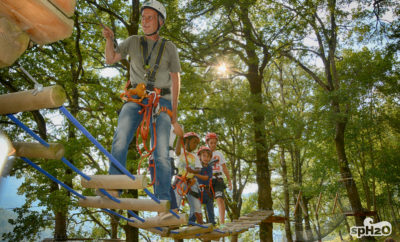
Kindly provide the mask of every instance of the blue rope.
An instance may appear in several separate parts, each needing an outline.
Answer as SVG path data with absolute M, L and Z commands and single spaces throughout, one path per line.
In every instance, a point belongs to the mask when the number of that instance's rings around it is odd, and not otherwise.
M 121 215 L 120 214 L 108 209 L 101 209 L 104 211 L 110 213 L 123 219 L 130 222 L 135 222 L 135 221 L 125 217 Z
M 175 217 L 179 219 L 181 217 L 171 209 L 168 211 L 173 214 Z
M 114 165 L 126 175 L 135 181 L 135 177 L 124 167 L 100 144 L 83 126 L 79 123 L 79 121 L 74 118 L 68 111 L 64 106 L 62 106 L 59 108 L 62 113 L 85 135 L 101 152 L 107 156 Z
M 153 200 L 159 204 L 162 202 L 157 198 L 155 197 L 153 193 L 152 193 L 146 188 L 143 189 L 148 196 Z
M 37 140 L 43 145 L 48 148 L 50 145 L 45 141 L 37 135 L 30 129 L 26 126 L 19 120 L 13 115 L 11 114 L 7 114 L 8 117 L 15 123 L 23 129 L 28 133 L 34 138 Z
M 55 182 L 62 186 L 69 191 L 75 195 L 83 199 L 86 199 L 86 197 L 78 193 L 70 187 L 59 180 L 44 170 L 40 167 L 35 164 L 27 158 L 23 157 L 20 158 L 36 169 L 40 172 L 42 173 L 48 177 Z
M 142 222 L 145 222 L 145 220 L 137 215 L 137 214 L 130 210 L 128 210 L 128 213 L 137 219 Z
M 114 197 L 104 189 L 100 188 L 99 191 L 101 192 L 108 197 L 108 198 L 117 203 L 118 203 L 122 202 L 118 199 Z
M 11 114 L 8 114 L 7 116 L 20 127 L 24 130 L 29 134 L 43 145 L 48 148 L 50 146 L 47 142 L 37 135 L 28 127 L 21 122 L 21 121 Z M 61 160 L 69 167 L 74 171 L 80 175 L 87 180 L 91 180 L 91 178 L 90 177 L 86 175 L 77 168 L 64 157 L 62 157 Z
M 61 159 L 65 165 L 66 164 L 69 167 L 74 171 L 80 175 L 85 179 L 89 181 L 90 179 L 91 181 L 91 178 L 85 174 L 80 170 L 77 168 L 64 157 L 61 158 Z

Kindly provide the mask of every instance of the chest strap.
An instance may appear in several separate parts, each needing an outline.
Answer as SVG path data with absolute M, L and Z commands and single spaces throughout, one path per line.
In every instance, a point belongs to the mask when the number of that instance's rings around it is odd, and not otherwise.
M 160 63 L 164 53 L 165 47 L 167 40 L 163 38 L 160 45 L 158 49 L 158 52 L 155 63 L 153 67 L 152 68 L 148 62 L 147 64 L 148 52 L 148 46 L 146 38 L 143 36 L 141 36 L 140 41 L 140 43 L 142 51 L 143 65 L 146 71 L 145 78 L 146 82 L 147 80 L 147 85 L 153 85 L 154 87 L 156 73 L 157 73 L 159 66 Z M 150 53 L 150 58 L 148 59 L 151 59 L 151 55 L 155 46 L 156 45 L 154 45 Z

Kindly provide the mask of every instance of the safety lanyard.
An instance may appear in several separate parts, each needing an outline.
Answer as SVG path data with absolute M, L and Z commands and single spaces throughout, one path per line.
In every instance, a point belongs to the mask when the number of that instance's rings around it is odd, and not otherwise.
M 154 49 L 158 42 L 158 38 L 157 41 L 154 43 L 152 48 L 148 56 L 147 55 L 147 51 L 148 47 L 147 45 L 147 41 L 144 40 L 143 45 L 143 54 L 144 52 L 145 61 L 144 66 L 145 64 L 145 69 L 151 68 L 150 67 L 149 62 L 151 58 L 152 53 Z

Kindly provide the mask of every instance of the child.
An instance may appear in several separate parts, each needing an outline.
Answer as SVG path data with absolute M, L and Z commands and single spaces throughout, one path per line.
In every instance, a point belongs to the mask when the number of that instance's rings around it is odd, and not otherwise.
M 212 160 L 217 160 L 213 166 L 213 177 L 212 184 L 219 211 L 220 220 L 220 224 L 225 224 L 225 211 L 224 194 L 225 184 L 222 176 L 222 172 L 224 173 L 227 179 L 229 187 L 228 186 L 229 190 L 232 190 L 232 184 L 230 178 L 229 172 L 226 166 L 226 162 L 224 157 L 220 151 L 216 151 L 217 142 L 219 137 L 214 133 L 208 133 L 205 139 L 206 143 L 213 153 Z
M 209 163 L 212 157 L 212 150 L 205 146 L 201 146 L 197 154 L 199 157 L 202 164 L 202 168 L 199 174 L 195 174 L 196 177 L 200 186 L 201 199 L 202 204 L 206 204 L 206 208 L 208 217 L 208 221 L 214 225 L 216 224 L 215 219 L 213 199 L 213 195 L 210 187 L 212 179 L 212 165 L 213 164 Z M 189 221 L 194 221 L 195 219 L 194 217 L 190 217 Z
M 200 141 L 199 136 L 193 132 L 189 132 L 185 134 L 183 139 L 186 152 L 181 148 L 182 137 L 178 137 L 177 144 L 175 150 L 176 155 L 179 157 L 177 166 L 178 170 L 178 175 L 176 175 L 174 185 L 173 185 L 175 192 L 176 200 L 178 207 L 180 206 L 183 196 L 186 195 L 190 208 L 190 215 L 189 217 L 193 216 L 197 219 L 197 223 L 202 224 L 201 204 L 199 198 L 199 187 L 197 181 L 194 177 L 195 174 L 199 173 L 201 168 L 201 164 L 197 156 L 192 153 L 197 147 Z M 187 171 L 186 179 L 183 178 Z M 183 194 L 186 192 L 187 190 L 187 194 Z

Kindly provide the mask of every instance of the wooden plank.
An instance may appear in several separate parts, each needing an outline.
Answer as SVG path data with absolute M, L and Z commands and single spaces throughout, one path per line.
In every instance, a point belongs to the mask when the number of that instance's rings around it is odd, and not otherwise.
M 135 175 L 135 181 L 129 177 L 125 175 L 94 175 L 90 176 L 91 180 L 86 180 L 85 178 L 81 178 L 81 185 L 85 188 L 96 188 L 94 189 L 102 188 L 108 190 L 141 189 L 146 188 L 149 182 L 149 178 L 145 176 L 141 175 Z
M 47 147 L 39 143 L 17 142 L 13 142 L 13 146 L 15 147 L 16 151 L 15 155 L 21 157 L 33 158 L 54 159 L 59 160 L 63 157 L 65 152 L 64 145 L 55 143 L 49 143 L 50 147 Z
M 121 209 L 125 210 L 144 211 L 151 211 L 162 212 L 169 211 L 170 207 L 170 201 L 165 200 L 161 200 L 160 204 L 150 199 L 144 199 L 122 198 L 117 198 L 120 200 L 120 204 L 106 197 L 96 196 L 87 196 L 86 199 L 79 199 L 78 204 L 82 207 L 104 208 L 111 209 Z
M 274 216 L 276 215 L 272 216 L 271 216 L 261 222 L 266 223 L 286 223 L 284 222 L 288 219 L 286 217 L 278 216 Z
M 128 222 L 129 225 L 135 227 L 144 229 L 158 227 L 178 226 L 183 224 L 187 224 L 188 219 L 188 215 L 182 213 L 178 215 L 181 217 L 179 219 L 172 215 L 167 218 L 161 219 L 163 218 L 158 216 L 154 217 L 145 218 L 145 222 L 141 222 L 138 220 L 134 218 L 129 218 L 135 222 Z
M 198 237 L 195 235 L 200 234 L 207 233 L 213 231 L 214 229 L 213 225 L 211 223 L 209 224 L 203 224 L 208 227 L 206 228 L 204 228 L 196 226 L 192 226 L 175 230 L 171 230 L 170 233 L 170 237 L 174 238 L 175 239 L 185 239 L 189 238 Z
M 64 89 L 58 85 L 53 86 L 45 87 L 44 86 L 43 90 L 35 95 L 31 94 L 33 90 L 23 91 L 6 94 L 0 95 L 0 114 L 2 115 L 15 113 L 27 111 L 31 111 L 38 110 L 46 108 L 55 108 L 59 107 L 64 103 L 66 99 L 66 95 Z

